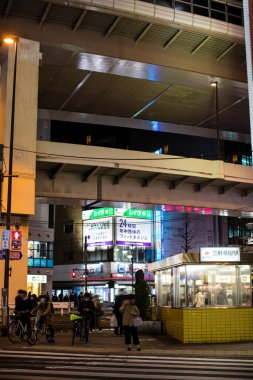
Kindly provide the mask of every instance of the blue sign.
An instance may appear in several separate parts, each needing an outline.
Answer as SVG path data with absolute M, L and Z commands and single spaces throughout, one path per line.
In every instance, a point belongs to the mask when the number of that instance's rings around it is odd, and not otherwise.
M 21 260 L 23 256 L 21 251 L 10 251 L 9 254 L 9 260 Z M 0 260 L 5 260 L 6 258 L 6 250 L 0 250 Z

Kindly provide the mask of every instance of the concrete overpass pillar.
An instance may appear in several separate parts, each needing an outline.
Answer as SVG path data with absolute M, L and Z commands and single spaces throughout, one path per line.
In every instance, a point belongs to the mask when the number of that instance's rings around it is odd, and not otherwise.
M 11 212 L 16 215 L 12 217 L 13 221 L 18 219 L 22 219 L 21 228 L 23 237 L 22 242 L 22 250 L 23 258 L 17 262 L 9 262 L 12 267 L 12 275 L 10 283 L 10 303 L 13 303 L 16 292 L 18 288 L 26 288 L 27 284 L 27 246 L 28 234 L 27 215 L 34 214 L 35 202 L 36 153 L 37 121 L 38 76 L 39 70 L 40 48 L 40 44 L 31 40 L 19 39 L 17 50 L 16 90 L 15 97 L 16 101 L 14 123 L 15 127 L 14 138 L 13 175 L 18 176 L 13 179 Z M 4 144 L 4 158 L 3 171 L 5 175 L 8 175 L 9 146 L 10 134 L 13 80 L 14 70 L 14 57 L 15 53 L 14 46 L 9 46 L 7 53 L 4 57 L 0 73 L 0 144 Z M 2 205 L 3 221 L 7 206 L 7 178 L 4 178 L 2 190 Z M 4 262 L 0 259 L 0 288 L 3 288 L 3 274 Z M 4 47 L 2 47 L 4 53 Z

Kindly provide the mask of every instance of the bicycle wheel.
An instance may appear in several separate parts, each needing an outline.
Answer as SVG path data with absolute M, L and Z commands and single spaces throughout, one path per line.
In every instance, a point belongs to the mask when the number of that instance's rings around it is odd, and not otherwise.
M 37 330 L 33 329 L 32 329 L 30 333 L 27 332 L 27 336 L 28 344 L 30 345 L 34 345 L 36 343 L 37 339 Z
M 13 343 L 17 343 L 20 340 L 22 331 L 21 327 L 18 320 L 13 320 L 10 324 L 8 330 L 8 336 L 9 340 Z

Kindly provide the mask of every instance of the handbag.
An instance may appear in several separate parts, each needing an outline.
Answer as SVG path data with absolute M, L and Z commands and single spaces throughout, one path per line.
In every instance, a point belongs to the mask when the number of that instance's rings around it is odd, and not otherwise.
M 110 321 L 110 327 L 114 327 L 112 328 L 118 327 L 117 319 L 116 318 L 115 314 L 113 314 Z
M 137 316 L 133 318 L 133 325 L 134 327 L 138 327 L 142 326 L 142 318 L 138 316 Z

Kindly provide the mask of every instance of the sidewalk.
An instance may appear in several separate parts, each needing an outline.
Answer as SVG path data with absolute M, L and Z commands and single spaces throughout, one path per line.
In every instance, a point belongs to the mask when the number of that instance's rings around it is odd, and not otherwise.
M 60 352 L 64 353 L 69 352 L 78 354 L 78 353 L 123 355 L 127 354 L 134 355 L 173 356 L 211 357 L 227 357 L 253 358 L 253 342 L 239 343 L 203 344 L 183 344 L 168 337 L 166 335 L 156 336 L 143 335 L 141 338 L 142 351 L 138 353 L 135 349 L 128 353 L 124 344 L 124 338 L 112 336 L 112 330 L 105 330 L 101 333 L 96 332 L 91 334 L 89 344 L 76 340 L 75 345 L 71 347 L 71 332 L 57 332 L 55 338 L 57 343 L 48 345 L 44 337 L 39 336 L 36 345 L 31 347 L 27 342 L 23 342 L 15 344 L 10 343 L 8 339 L 0 337 L 0 350 L 15 350 L 40 351 Z

